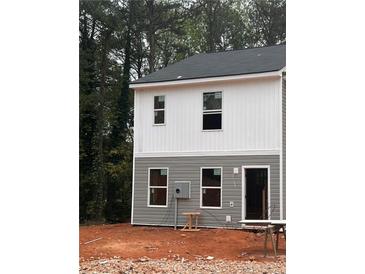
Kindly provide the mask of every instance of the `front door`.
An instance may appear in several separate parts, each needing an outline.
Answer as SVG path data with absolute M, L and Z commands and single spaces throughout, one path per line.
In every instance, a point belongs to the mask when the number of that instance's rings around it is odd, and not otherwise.
M 246 219 L 251 220 L 264 220 L 268 219 L 268 168 L 248 168 L 244 168 L 245 184 L 245 199 Z

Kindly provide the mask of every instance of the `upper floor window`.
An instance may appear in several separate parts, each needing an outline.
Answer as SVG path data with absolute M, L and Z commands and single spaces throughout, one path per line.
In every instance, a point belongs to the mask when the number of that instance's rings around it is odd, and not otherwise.
M 223 92 L 220 91 L 216 92 L 211 92 L 203 93 L 203 130 L 217 130 L 222 129 L 222 93 Z
M 164 125 L 165 123 L 165 96 L 154 96 L 154 124 L 157 125 Z

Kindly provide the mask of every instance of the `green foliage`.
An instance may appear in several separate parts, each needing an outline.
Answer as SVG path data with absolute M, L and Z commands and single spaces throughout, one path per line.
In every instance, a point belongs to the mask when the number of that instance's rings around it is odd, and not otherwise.
M 86 1 L 80 1 L 79 28 L 80 33 L 79 40 L 79 153 L 80 173 L 79 177 L 80 203 L 79 210 L 80 222 L 122 222 L 130 217 L 132 185 L 133 145 L 133 93 L 129 88 L 129 82 L 146 74 L 195 54 L 203 52 L 242 48 L 250 46 L 271 45 L 285 42 L 285 0 L 107 0 Z
M 109 157 L 112 159 L 118 159 L 118 161 L 111 161 L 106 164 L 106 175 L 108 179 L 107 196 L 107 202 L 105 208 L 105 217 L 107 222 L 121 222 L 130 217 L 132 191 L 131 184 L 132 178 L 133 156 L 132 150 L 133 146 L 132 142 L 122 142 L 119 146 L 109 151 Z
M 245 5 L 247 10 L 247 19 L 248 17 L 247 25 L 250 30 L 251 36 L 253 40 L 259 45 L 265 45 L 265 46 L 278 44 L 279 43 L 284 43 L 286 40 L 286 0 L 248 0 Z

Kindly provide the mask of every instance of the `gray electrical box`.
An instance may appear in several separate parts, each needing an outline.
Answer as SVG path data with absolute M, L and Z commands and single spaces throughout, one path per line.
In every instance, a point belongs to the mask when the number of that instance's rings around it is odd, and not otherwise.
M 175 181 L 174 190 L 174 196 L 175 198 L 190 199 L 190 186 L 191 182 L 189 181 Z

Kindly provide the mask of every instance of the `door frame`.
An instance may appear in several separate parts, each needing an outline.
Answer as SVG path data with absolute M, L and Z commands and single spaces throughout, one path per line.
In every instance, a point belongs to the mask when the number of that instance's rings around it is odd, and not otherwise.
M 243 165 L 242 168 L 242 202 L 241 215 L 241 219 L 244 220 L 246 219 L 246 178 L 245 173 L 246 173 L 245 169 L 253 169 L 260 168 L 267 169 L 267 174 L 268 174 L 267 178 L 268 192 L 268 202 L 267 200 L 268 208 L 268 213 L 267 211 L 268 220 L 272 219 L 271 218 L 270 210 L 271 206 L 270 198 L 271 198 L 270 176 L 270 165 Z

